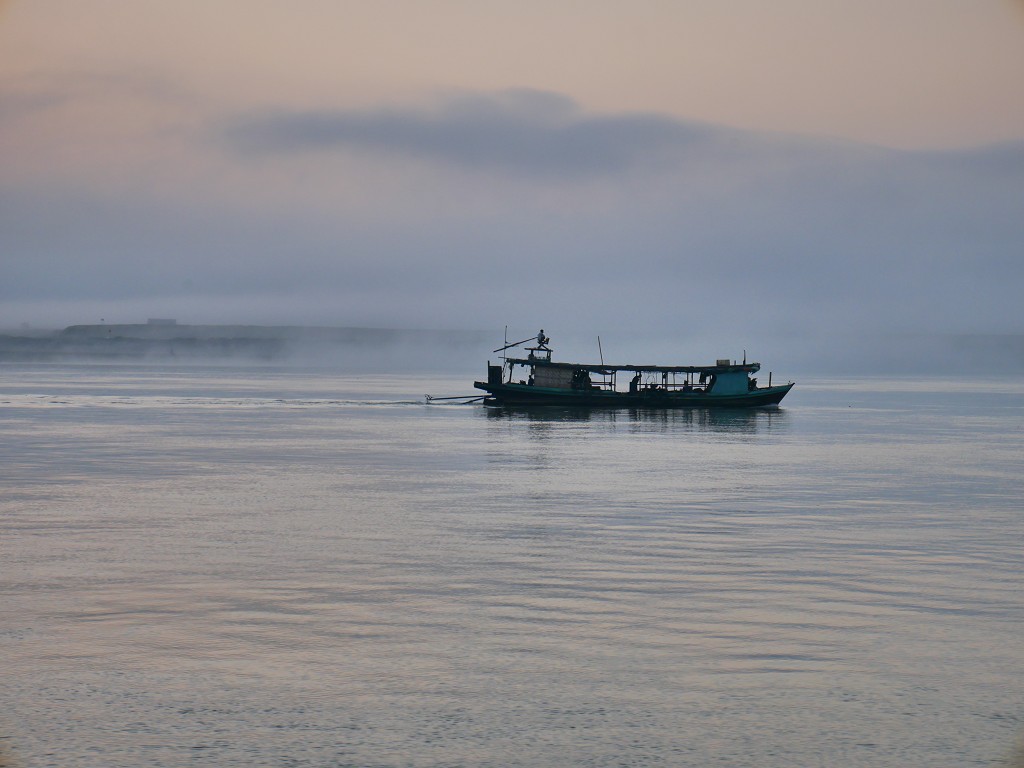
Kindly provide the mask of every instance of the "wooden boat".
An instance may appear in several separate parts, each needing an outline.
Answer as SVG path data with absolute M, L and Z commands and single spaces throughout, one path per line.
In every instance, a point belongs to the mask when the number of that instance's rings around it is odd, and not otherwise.
M 696 366 L 618 365 L 554 362 L 548 338 L 542 330 L 537 337 L 506 345 L 494 351 L 499 353 L 534 340 L 536 344 L 525 348 L 529 354 L 524 358 L 503 356 L 501 365 L 492 365 L 489 361 L 487 381 L 474 381 L 474 387 L 488 393 L 484 400 L 484 405 L 501 406 L 548 405 L 596 408 L 700 408 L 717 407 L 746 408 L 777 405 L 794 386 L 794 382 L 773 386 L 770 373 L 768 386 L 760 386 L 753 375 L 761 369 L 760 364 L 719 359 L 714 365 Z M 619 385 L 620 374 L 631 374 L 627 386 Z

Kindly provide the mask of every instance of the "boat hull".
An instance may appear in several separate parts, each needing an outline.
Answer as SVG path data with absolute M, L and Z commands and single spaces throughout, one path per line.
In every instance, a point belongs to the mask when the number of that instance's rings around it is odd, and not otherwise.
M 661 409 L 721 407 L 730 408 L 747 408 L 777 405 L 793 387 L 792 383 L 779 386 L 758 388 L 744 393 L 726 394 L 656 390 L 646 390 L 638 392 L 616 392 L 594 389 L 566 389 L 539 387 L 527 384 L 505 383 L 500 384 L 476 381 L 474 387 L 487 392 L 489 396 L 485 401 L 486 405 L 507 406 L 527 405 L 532 406 L 548 405 L 595 408 L 650 408 Z

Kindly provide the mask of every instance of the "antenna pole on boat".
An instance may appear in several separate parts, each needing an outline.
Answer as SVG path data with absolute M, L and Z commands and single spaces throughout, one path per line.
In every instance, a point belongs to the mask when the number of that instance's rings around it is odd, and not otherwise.
M 602 366 L 604 365 L 603 353 L 600 336 L 598 335 L 597 339 L 598 341 L 600 361 Z
M 526 339 L 512 343 L 506 343 L 503 347 L 492 351 L 496 353 L 501 352 L 507 349 L 513 347 L 518 346 L 534 339 L 532 336 Z
M 746 365 L 747 360 L 746 359 L 746 351 L 744 348 L 743 353 L 743 365 Z

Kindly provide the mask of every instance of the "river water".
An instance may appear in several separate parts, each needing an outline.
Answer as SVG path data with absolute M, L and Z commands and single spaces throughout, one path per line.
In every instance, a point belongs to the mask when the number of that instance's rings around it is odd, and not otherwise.
M 277 369 L 23 364 L 5 366 L 0 387 L 0 764 L 20 766 L 716 766 L 1005 766 L 1024 727 L 1024 384 L 1014 379 L 802 379 L 780 409 L 739 412 L 501 412 L 474 405 L 425 404 L 422 396 L 467 393 L 467 377 L 368 375 Z

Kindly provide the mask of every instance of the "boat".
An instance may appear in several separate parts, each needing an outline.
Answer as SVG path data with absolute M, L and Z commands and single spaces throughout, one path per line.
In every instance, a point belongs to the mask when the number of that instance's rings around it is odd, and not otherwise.
M 772 386 L 770 372 L 767 386 L 760 386 L 754 375 L 761 369 L 760 363 L 743 361 L 718 359 L 714 365 L 678 366 L 646 365 L 610 365 L 603 362 L 594 365 L 553 361 L 549 338 L 542 331 L 535 337 L 506 345 L 493 351 L 503 353 L 502 362 L 494 366 L 488 360 L 486 381 L 474 381 L 474 387 L 485 392 L 483 403 L 490 406 L 559 406 L 593 408 L 750 408 L 777 405 L 794 386 L 794 381 Z M 536 343 L 526 348 L 527 357 L 508 357 L 505 351 L 532 341 Z M 619 382 L 628 376 L 628 382 Z

